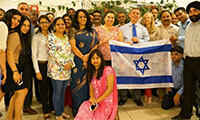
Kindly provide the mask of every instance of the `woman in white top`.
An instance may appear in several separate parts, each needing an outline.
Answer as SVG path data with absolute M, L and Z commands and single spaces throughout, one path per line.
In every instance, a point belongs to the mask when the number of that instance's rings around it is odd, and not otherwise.
M 49 113 L 54 111 L 52 100 L 52 85 L 50 80 L 48 76 L 47 78 L 47 69 L 48 57 L 47 41 L 49 33 L 49 31 L 50 21 L 46 15 L 41 15 L 38 20 L 39 25 L 39 29 L 33 37 L 32 44 L 32 59 L 34 68 L 36 73 L 36 77 L 38 80 L 38 84 L 39 86 L 41 99 L 43 112 L 44 114 L 44 119 L 46 120 L 50 120 L 50 116 Z

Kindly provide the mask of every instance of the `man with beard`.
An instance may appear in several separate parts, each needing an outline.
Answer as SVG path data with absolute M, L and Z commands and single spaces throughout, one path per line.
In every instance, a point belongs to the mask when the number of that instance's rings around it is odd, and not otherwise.
M 93 26 L 94 28 L 102 25 L 101 23 L 102 17 L 102 15 L 100 11 L 97 10 L 93 12 Z
M 185 8 L 181 7 L 180 7 L 178 8 L 173 12 L 176 14 L 176 15 L 178 19 L 181 23 L 179 30 L 178 37 L 174 36 L 174 40 L 176 41 L 178 40 L 179 45 L 183 48 L 184 48 L 185 38 L 185 30 L 186 28 L 189 24 L 191 22 L 190 19 L 189 19 L 186 11 Z M 196 82 L 195 89 L 195 98 L 194 105 L 196 108 L 196 114 L 199 118 L 200 116 L 200 93 L 199 84 L 200 83 Z
M 165 10 L 161 12 L 161 20 L 162 24 L 158 26 L 159 30 L 158 39 L 161 40 L 166 39 L 170 39 L 170 41 L 172 41 L 170 42 L 174 45 L 176 44 L 175 42 L 171 40 L 170 38 L 171 37 L 175 35 L 176 37 L 178 34 L 178 27 L 172 24 L 171 21 L 172 20 L 171 15 L 172 15 L 170 11 L 166 10 Z
M 71 16 L 73 19 L 76 12 L 75 9 L 71 8 L 70 7 L 67 11 L 67 15 Z
M 185 46 L 184 50 L 185 58 L 183 75 L 184 81 L 183 101 L 183 105 L 181 111 L 179 115 L 172 118 L 172 120 L 189 119 L 191 118 L 192 114 L 193 103 L 194 99 L 195 92 L 195 87 L 194 87 L 197 80 L 200 84 L 200 2 L 196 1 L 189 3 L 186 9 L 186 10 L 189 15 L 190 20 L 192 21 L 188 26 L 186 29 L 185 34 Z

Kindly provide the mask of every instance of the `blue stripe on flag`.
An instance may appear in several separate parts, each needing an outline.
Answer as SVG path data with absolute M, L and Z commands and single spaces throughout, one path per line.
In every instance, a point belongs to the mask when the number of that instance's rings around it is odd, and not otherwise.
M 117 84 L 145 84 L 160 83 L 173 83 L 172 76 L 159 76 L 143 77 L 123 77 L 117 76 Z
M 112 45 L 110 45 L 111 51 L 112 52 L 117 52 L 131 54 L 148 54 L 158 52 L 169 52 L 171 50 L 172 46 L 171 44 L 167 44 L 167 45 L 154 46 L 150 47 L 138 48 L 127 47 Z

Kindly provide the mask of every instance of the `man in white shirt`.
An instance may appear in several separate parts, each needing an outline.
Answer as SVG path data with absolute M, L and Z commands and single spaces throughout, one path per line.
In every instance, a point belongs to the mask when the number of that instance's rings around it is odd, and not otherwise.
M 179 115 L 172 118 L 174 120 L 186 119 L 190 119 L 192 115 L 193 104 L 195 91 L 194 87 L 197 80 L 200 84 L 200 2 L 196 1 L 193 2 L 189 3 L 189 4 L 186 9 L 186 10 L 189 15 L 190 20 L 192 21 L 188 26 L 185 31 L 185 41 L 184 56 L 185 54 L 184 69 L 183 75 L 184 81 L 183 101 L 182 109 Z
M 176 41 L 174 41 L 171 39 L 170 38 L 173 36 L 177 36 L 178 34 L 178 27 L 172 24 L 171 21 L 172 20 L 171 15 L 172 15 L 170 11 L 166 10 L 165 10 L 161 12 L 161 20 L 162 24 L 158 26 L 159 30 L 159 32 L 158 36 L 157 36 L 159 40 L 168 39 L 170 39 L 171 43 L 174 45 L 176 45 Z
M 191 21 L 190 20 L 188 17 L 187 13 L 185 8 L 181 7 L 180 7 L 178 8 L 173 12 L 176 14 L 176 15 L 179 21 L 181 22 L 179 30 L 178 37 L 174 37 L 176 41 L 177 39 L 179 44 L 182 48 L 184 48 L 185 38 L 185 30 Z M 200 117 L 200 93 L 199 84 L 200 83 L 196 82 L 195 89 L 195 100 L 194 105 L 196 108 L 196 115 Z
M 129 16 L 131 21 L 130 22 L 126 24 L 121 27 L 120 28 L 122 32 L 124 37 L 124 41 L 132 45 L 135 44 L 139 43 L 148 42 L 149 40 L 149 35 L 147 29 L 139 23 L 138 22 L 139 18 L 140 20 L 140 10 L 137 8 L 133 8 L 130 13 Z M 134 102 L 139 106 L 143 106 L 143 104 L 141 100 L 141 90 L 139 89 L 134 89 L 133 96 Z M 127 96 L 127 94 L 122 94 L 125 96 Z

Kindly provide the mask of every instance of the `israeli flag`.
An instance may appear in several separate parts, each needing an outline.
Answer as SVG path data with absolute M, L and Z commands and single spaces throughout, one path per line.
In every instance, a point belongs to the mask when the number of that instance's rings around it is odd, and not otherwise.
M 165 40 L 155 41 L 137 44 L 135 44 L 132 46 L 126 43 L 111 40 L 110 43 L 112 62 L 113 69 L 115 70 L 117 78 L 117 83 L 118 89 L 134 89 L 155 88 L 160 88 L 173 87 L 172 72 L 172 63 L 170 49 L 171 51 L 172 46 L 169 40 Z

